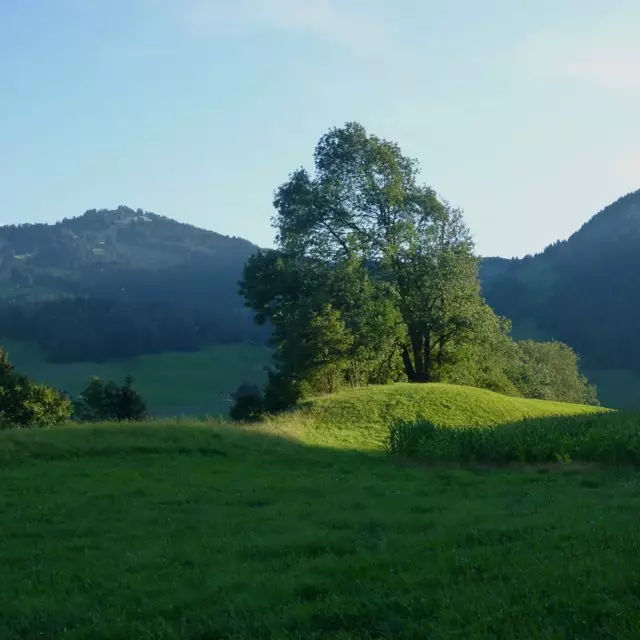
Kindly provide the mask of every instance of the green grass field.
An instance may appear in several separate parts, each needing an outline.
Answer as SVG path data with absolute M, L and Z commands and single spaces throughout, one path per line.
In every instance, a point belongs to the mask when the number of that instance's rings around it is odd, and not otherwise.
M 79 394 L 93 375 L 108 379 L 122 380 L 129 372 L 136 378 L 136 385 L 147 400 L 153 415 L 163 417 L 190 415 L 228 415 L 229 403 L 221 398 L 221 393 L 232 393 L 242 382 L 261 383 L 265 378 L 263 367 L 270 362 L 271 352 L 266 348 L 249 344 L 217 345 L 195 353 L 170 353 L 99 363 L 54 364 L 46 362 L 41 353 L 32 345 L 0 339 L 0 345 L 8 350 L 12 361 L 18 369 L 39 381 L 66 389 L 73 394 Z M 625 371 L 590 370 L 585 372 L 588 378 L 598 386 L 600 400 L 603 405 L 619 409 L 640 410 L 640 375 Z
M 267 348 L 248 344 L 218 345 L 211 346 L 201 351 L 189 353 L 167 353 L 110 361 L 103 363 L 79 363 L 59 364 L 46 362 L 39 351 L 31 345 L 1 339 L 0 343 L 9 353 L 11 360 L 18 370 L 38 381 L 64 389 L 76 396 L 85 388 L 92 375 L 121 382 L 127 374 L 134 375 L 136 388 L 142 393 L 153 415 L 162 417 L 189 415 L 228 415 L 229 403 L 220 396 L 224 393 L 233 393 L 242 382 L 261 383 L 265 378 L 264 366 L 269 363 L 271 355 Z
M 601 410 L 595 407 L 509 397 L 489 391 L 475 388 L 442 384 L 419 385 L 406 383 L 392 385 L 358 388 L 315 399 L 306 403 L 294 416 L 299 419 L 307 418 L 310 424 L 306 427 L 307 441 L 317 444 L 331 443 L 363 449 L 380 449 L 386 440 L 390 424 L 395 421 L 415 421 L 424 420 L 446 427 L 465 426 L 478 427 L 517 422 L 524 419 L 552 416 L 590 414 Z M 285 422 L 291 419 L 285 416 Z
M 388 419 L 407 417 L 411 411 L 451 424 L 474 419 L 477 427 L 497 421 L 490 411 L 502 411 L 511 420 L 524 413 L 556 414 L 560 408 L 440 385 L 417 397 L 408 385 L 393 390 L 372 389 L 319 399 L 305 409 L 269 423 L 246 427 L 193 421 L 114 426 L 83 426 L 0 432 L 0 639 L 35 638 L 96 639 L 127 638 L 182 639 L 253 638 L 461 639 L 640 638 L 640 537 L 636 515 L 640 506 L 640 475 L 632 468 L 564 465 L 503 469 L 421 468 L 384 455 L 364 426 L 381 435 Z M 585 408 L 562 405 L 562 412 L 583 415 Z M 370 419 L 362 409 L 375 404 Z

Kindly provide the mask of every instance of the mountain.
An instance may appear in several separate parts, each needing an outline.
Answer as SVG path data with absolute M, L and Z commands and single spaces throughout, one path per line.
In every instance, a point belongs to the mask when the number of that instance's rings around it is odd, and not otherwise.
M 237 291 L 237 282 L 247 259 L 258 248 L 244 239 L 225 236 L 151 213 L 122 206 L 115 210 L 89 210 L 84 215 L 52 224 L 27 224 L 0 227 L 0 337 L 37 343 L 52 361 L 99 360 L 172 350 L 196 350 L 204 344 L 265 339 L 265 330 L 255 326 Z
M 626 369 L 640 374 L 640 332 L 638 328 L 640 315 L 640 190 L 621 198 L 597 214 L 567 240 L 553 244 L 537 255 L 513 260 L 490 258 L 484 260 L 481 269 L 484 293 L 489 303 L 499 313 L 512 319 L 515 337 L 553 338 L 566 342 L 581 355 L 586 368 L 616 370 Z

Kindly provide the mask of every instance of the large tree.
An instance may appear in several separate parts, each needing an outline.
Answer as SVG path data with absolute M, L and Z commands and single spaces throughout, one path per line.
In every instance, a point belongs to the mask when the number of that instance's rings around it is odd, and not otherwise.
M 418 162 L 404 155 L 396 144 L 369 134 L 356 122 L 330 131 L 320 139 L 315 151 L 315 173 L 299 168 L 276 192 L 273 224 L 277 232 L 277 250 L 255 255 L 246 267 L 241 289 L 260 322 L 269 319 L 274 326 L 279 369 L 291 368 L 291 377 L 304 377 L 305 366 L 317 371 L 331 366 L 347 379 L 359 352 L 368 379 L 377 367 L 386 368 L 384 375 L 393 375 L 399 361 L 408 380 L 419 382 L 434 380 L 464 341 L 472 339 L 478 318 L 490 313 L 481 296 L 477 276 L 478 265 L 470 235 L 460 212 L 441 200 L 431 188 L 418 184 Z

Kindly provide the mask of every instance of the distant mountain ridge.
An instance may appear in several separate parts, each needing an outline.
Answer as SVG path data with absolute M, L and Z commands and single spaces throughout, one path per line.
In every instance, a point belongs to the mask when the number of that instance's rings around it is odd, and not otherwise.
M 65 219 L 53 224 L 28 224 L 0 226 L 0 273 L 5 275 L 11 266 L 19 268 L 76 270 L 79 266 L 103 265 L 148 268 L 162 268 L 184 263 L 199 257 L 223 256 L 232 252 L 248 256 L 258 248 L 245 239 L 225 236 L 139 209 L 135 210 L 122 206 L 115 210 L 90 210 L 78 217 Z
M 255 327 L 236 288 L 245 262 L 258 248 L 247 240 L 225 236 L 146 211 L 121 206 L 114 210 L 90 210 L 76 218 L 68 218 L 53 224 L 26 224 L 0 227 L 0 337 L 37 342 L 51 359 L 67 361 L 119 357 L 174 349 L 193 350 L 206 343 L 264 339 L 264 330 Z
M 582 356 L 587 366 L 610 369 L 628 369 L 640 372 L 640 331 L 637 326 L 640 315 L 640 189 L 622 197 L 598 213 L 567 239 L 548 246 L 542 253 L 521 259 L 486 258 L 482 263 L 481 274 L 485 296 L 497 312 L 512 319 L 516 333 L 535 333 L 539 336 L 553 337 L 568 343 Z

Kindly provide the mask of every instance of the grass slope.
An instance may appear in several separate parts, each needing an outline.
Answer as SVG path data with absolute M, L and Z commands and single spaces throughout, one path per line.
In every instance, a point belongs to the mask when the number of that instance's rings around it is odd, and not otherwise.
M 66 639 L 153 638 L 158 640 L 278 638 L 377 639 L 381 638 L 450 639 L 633 638 L 640 634 L 640 590 L 638 586 L 640 536 L 636 515 L 640 506 L 640 477 L 635 471 L 572 468 L 510 471 L 406 468 L 379 454 L 337 447 L 346 445 L 337 424 L 326 429 L 324 447 L 310 445 L 309 419 L 299 415 L 279 424 L 237 427 L 208 423 L 81 427 L 0 433 L 0 637 L 6 640 L 41 637 Z M 436 410 L 459 420 L 470 408 L 442 407 Z M 327 398 L 316 401 L 316 414 L 332 415 Z
M 198 352 L 184 353 L 167 353 L 96 363 L 78 363 L 60 364 L 46 362 L 37 348 L 27 344 L 0 339 L 0 345 L 6 349 L 17 369 L 39 381 L 67 390 L 73 395 L 78 395 L 85 387 L 92 376 L 122 381 L 129 372 L 136 380 L 136 387 L 147 400 L 150 411 L 157 416 L 202 415 L 228 415 L 229 403 L 220 397 L 222 393 L 232 393 L 242 382 L 261 383 L 265 376 L 263 368 L 270 360 L 270 351 L 264 347 L 247 344 L 215 345 Z
M 509 397 L 489 391 L 475 388 L 442 384 L 415 385 L 417 384 L 401 384 L 353 389 L 318 398 L 304 404 L 294 416 L 284 418 L 285 422 L 296 418 L 300 419 L 300 428 L 304 428 L 304 416 L 309 420 L 304 433 L 309 442 L 360 448 L 379 448 L 387 437 L 389 425 L 395 420 L 410 421 L 426 420 L 442 427 L 457 426 L 486 426 L 517 422 L 525 419 L 554 416 L 589 414 L 603 410 L 596 407 Z

